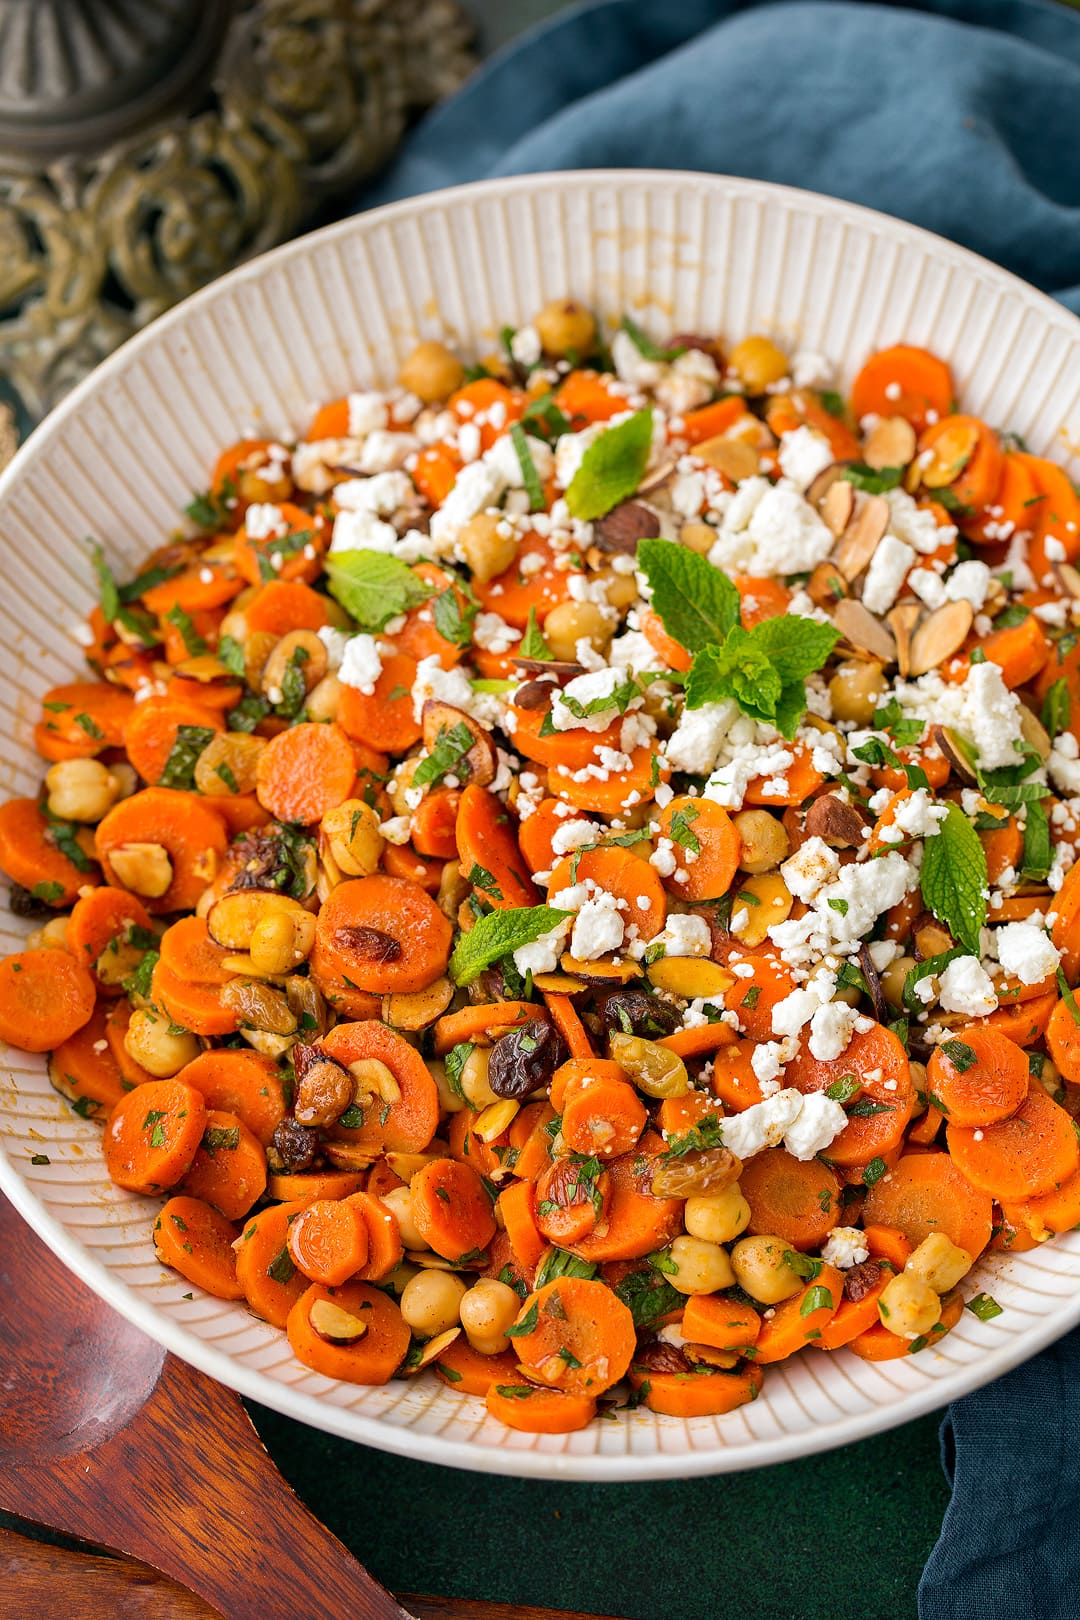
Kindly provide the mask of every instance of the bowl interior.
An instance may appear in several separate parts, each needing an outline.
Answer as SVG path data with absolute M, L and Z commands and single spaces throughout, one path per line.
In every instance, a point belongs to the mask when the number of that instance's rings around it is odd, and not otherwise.
M 192 491 L 204 488 L 216 451 L 249 431 L 292 438 L 302 432 L 317 402 L 388 381 L 417 336 L 447 336 L 467 350 L 490 348 L 502 324 L 526 321 L 547 298 L 571 292 L 610 318 L 627 309 L 654 334 L 690 329 L 736 337 L 756 331 L 833 358 L 844 381 L 870 349 L 899 339 L 925 344 L 951 359 L 963 403 L 1080 474 L 1080 322 L 1047 298 L 974 256 L 904 224 L 829 199 L 763 184 L 697 175 L 587 172 L 472 185 L 364 215 L 297 241 L 231 274 L 157 322 L 92 375 L 41 427 L 0 481 L 1 788 L 4 795 L 36 793 L 43 768 L 27 744 L 43 690 L 83 670 L 73 631 L 95 596 L 87 536 L 100 540 L 118 573 L 130 570 L 173 528 Z M 155 1205 L 109 1184 L 97 1149 L 98 1127 L 77 1117 L 49 1086 L 43 1061 L 8 1050 L 0 1083 L 0 1185 L 68 1265 L 146 1332 L 222 1381 L 290 1415 L 375 1446 L 457 1466 L 521 1474 L 620 1480 L 736 1470 L 838 1444 L 905 1421 L 1006 1370 L 1080 1319 L 1080 1233 L 1028 1254 L 989 1260 L 978 1277 L 1006 1309 L 989 1324 L 969 1314 L 940 1347 L 899 1363 L 867 1364 L 844 1352 L 771 1367 L 761 1399 L 724 1419 L 671 1420 L 641 1410 L 564 1438 L 517 1435 L 486 1419 L 482 1404 L 425 1379 L 374 1390 L 334 1384 L 295 1363 L 283 1336 L 236 1307 L 196 1294 L 155 1261 L 149 1235 Z M 15 950 L 25 928 L 4 911 L 0 945 Z

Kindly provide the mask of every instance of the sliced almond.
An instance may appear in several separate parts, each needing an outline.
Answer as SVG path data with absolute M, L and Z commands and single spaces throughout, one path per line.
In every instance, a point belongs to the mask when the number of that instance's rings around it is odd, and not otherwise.
M 917 444 L 915 431 L 909 421 L 902 417 L 896 416 L 881 419 L 864 443 L 864 460 L 868 466 L 876 470 L 907 467 L 915 456 Z
M 472 1129 L 475 1136 L 485 1144 L 489 1144 L 499 1138 L 510 1126 L 520 1109 L 520 1103 L 512 1099 L 503 1099 L 486 1107 L 474 1122 Z
M 437 1270 L 458 1273 L 463 1269 L 460 1263 L 449 1260 L 429 1250 L 421 1251 L 412 1251 L 406 1250 L 404 1259 L 424 1270 Z M 497 1168 L 486 1174 L 487 1178 L 496 1184 L 511 1173 Z
M 1028 705 L 1021 700 L 1019 718 L 1021 735 L 1024 741 L 1038 753 L 1041 762 L 1045 764 L 1051 751 L 1051 738 L 1039 719 Z
M 830 612 L 836 603 L 848 595 L 847 583 L 833 563 L 824 561 L 815 567 L 807 583 L 807 591 L 815 605 Z
M 845 599 L 834 606 L 831 615 L 833 624 L 854 649 L 876 659 L 884 665 L 896 662 L 897 652 L 895 640 L 890 630 L 877 619 L 856 599 Z
M 420 991 L 389 993 L 382 998 L 381 1014 L 383 1022 L 398 1030 L 413 1031 L 426 1028 L 445 1012 L 453 998 L 455 988 L 449 978 L 442 977 Z
M 725 474 L 736 483 L 759 473 L 760 459 L 757 450 L 744 440 L 720 435 L 705 440 L 695 445 L 692 453 L 708 465 Z
M 453 1327 L 427 1341 L 422 1348 L 418 1359 L 402 1367 L 401 1371 L 402 1375 L 410 1377 L 421 1371 L 433 1362 L 460 1336 L 461 1327 Z
M 886 617 L 886 621 L 890 627 L 896 641 L 898 666 L 900 675 L 906 678 L 910 672 L 910 651 L 911 639 L 919 619 L 921 610 L 917 604 L 905 603 L 894 607 Z
M 376 1150 L 356 1142 L 328 1140 L 322 1144 L 322 1151 L 327 1160 L 334 1168 L 350 1170 L 362 1170 L 370 1167 L 376 1156 Z
M 965 782 L 974 784 L 977 780 L 974 749 L 956 732 L 939 725 L 933 728 L 932 736 L 934 742 L 948 760 L 953 771 Z
M 423 742 L 429 756 L 443 738 L 470 735 L 471 743 L 458 762 L 451 767 L 452 774 L 473 786 L 483 786 L 494 780 L 498 765 L 497 752 L 491 736 L 478 722 L 461 710 L 435 699 L 428 699 L 423 705 L 422 714 Z
M 170 887 L 173 877 L 173 869 L 169 854 L 165 847 L 157 843 L 136 841 L 114 846 L 106 851 L 107 866 L 118 885 L 135 894 L 154 899 L 162 897 Z
M 400 1180 L 407 1183 L 428 1164 L 450 1156 L 449 1144 L 436 1137 L 424 1152 L 386 1151 L 385 1158 L 387 1165 Z
M 1065 562 L 1059 562 L 1054 565 L 1054 571 L 1065 594 L 1074 600 L 1080 600 L 1080 572 L 1072 564 Z
M 806 492 L 806 500 L 820 512 L 825 495 L 831 487 L 843 477 L 844 463 L 834 462 L 827 466 L 813 479 Z
M 534 975 L 533 980 L 534 987 L 540 991 L 554 994 L 573 995 L 583 991 L 587 988 L 586 981 L 558 972 Z
M 721 996 L 736 982 L 734 976 L 723 967 L 705 958 L 672 957 L 660 959 L 648 968 L 647 975 L 653 986 L 689 1000 L 701 997 Z
M 358 1092 L 377 1095 L 386 1103 L 393 1104 L 399 1102 L 402 1094 L 400 1086 L 390 1067 L 378 1059 L 367 1058 L 358 1060 L 347 1066 L 357 1085 Z
M 566 952 L 559 961 L 563 972 L 589 982 L 611 983 L 625 983 L 642 976 L 642 970 L 636 962 L 624 960 L 616 961 L 597 960 L 593 961 L 581 961 Z
M 677 470 L 677 461 L 673 459 L 660 464 L 651 472 L 647 473 L 638 486 L 637 492 L 639 495 L 658 488 L 665 484 Z
M 923 619 L 912 636 L 909 657 L 909 672 L 914 678 L 938 667 L 959 650 L 969 634 L 974 617 L 974 609 L 969 601 L 959 600 L 946 603 Z
M 367 1324 L 335 1302 L 324 1299 L 316 1299 L 309 1309 L 309 1321 L 312 1328 L 320 1337 L 332 1343 L 344 1344 L 355 1342 L 367 1333 Z
M 828 486 L 819 508 L 823 520 L 832 533 L 838 538 L 843 534 L 853 516 L 855 507 L 855 488 L 847 479 L 839 477 Z
M 979 440 L 979 427 L 973 420 L 956 418 L 935 439 L 927 461 L 921 466 L 921 481 L 927 489 L 947 487 L 956 480 L 973 455 Z
M 881 495 L 870 495 L 861 503 L 834 549 L 831 560 L 848 582 L 855 580 L 869 564 L 888 527 L 891 511 L 887 501 Z

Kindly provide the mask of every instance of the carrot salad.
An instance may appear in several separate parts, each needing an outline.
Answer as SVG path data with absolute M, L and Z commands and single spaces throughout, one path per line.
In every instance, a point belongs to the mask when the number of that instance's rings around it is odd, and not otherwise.
M 17 913 L 40 921 L 26 948 L 0 963 L 0 1036 L 48 1059 L 54 1087 L 103 1129 L 104 1162 L 119 1188 L 166 1199 L 152 1223 L 156 1252 L 185 1288 L 247 1303 L 318 1374 L 360 1384 L 434 1375 L 516 1430 L 561 1434 L 628 1406 L 681 1417 L 723 1414 L 757 1397 L 770 1365 L 806 1349 L 884 1360 L 932 1350 L 968 1308 L 985 1321 L 1001 1310 L 968 1276 L 983 1251 L 1029 1248 L 1080 1224 L 1080 631 L 1080 498 L 1060 466 L 961 408 L 947 361 L 907 344 L 870 355 L 842 395 L 821 356 L 689 333 L 654 342 L 627 316 L 607 340 L 588 309 L 562 299 L 469 368 L 440 342 L 420 343 L 394 385 L 323 404 L 297 443 L 248 438 L 224 450 L 183 525 L 127 580 L 94 548 L 100 600 L 78 631 L 90 672 L 44 694 L 34 741 L 47 766 L 40 795 L 0 805 L 0 859 Z

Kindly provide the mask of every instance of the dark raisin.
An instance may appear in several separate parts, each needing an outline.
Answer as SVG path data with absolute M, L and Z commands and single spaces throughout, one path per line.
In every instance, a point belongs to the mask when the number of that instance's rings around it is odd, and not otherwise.
M 337 928 L 334 933 L 334 942 L 340 949 L 350 951 L 368 962 L 387 963 L 398 960 L 402 954 L 402 946 L 399 940 L 383 930 L 366 926 L 347 925 Z
M 54 908 L 22 886 L 12 881 L 9 892 L 9 908 L 14 915 L 24 918 L 36 918 L 54 913 Z
M 594 523 L 593 535 L 594 543 L 601 552 L 630 555 L 635 555 L 639 539 L 657 537 L 661 531 L 659 516 L 650 508 L 640 501 L 624 501 Z
M 633 1358 L 634 1371 L 646 1371 L 658 1373 L 688 1374 L 691 1370 L 692 1364 L 680 1348 L 657 1339 L 639 1346 Z
M 556 1069 L 569 1058 L 569 1053 L 565 1042 L 557 1030 L 545 1020 L 534 1019 L 498 1039 L 492 1047 L 487 1078 L 491 1090 L 499 1097 L 519 1100 L 549 1082 Z
M 310 1168 L 319 1151 L 320 1140 L 318 1132 L 306 1127 L 290 1117 L 282 1118 L 274 1131 L 270 1146 L 280 1160 L 284 1170 L 291 1172 L 302 1172 Z
M 882 1266 L 876 1260 L 867 1260 L 850 1268 L 845 1272 L 843 1293 L 844 1297 L 855 1303 L 861 1301 L 881 1280 Z
M 669 1035 L 681 1025 L 681 1013 L 674 1006 L 642 991 L 632 990 L 620 990 L 610 994 L 604 999 L 601 1009 L 601 1021 L 605 1034 L 618 1033 L 629 1034 L 652 1040 Z

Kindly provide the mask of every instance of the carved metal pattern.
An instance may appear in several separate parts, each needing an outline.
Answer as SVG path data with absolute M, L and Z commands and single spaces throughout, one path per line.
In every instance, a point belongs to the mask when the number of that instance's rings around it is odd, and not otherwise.
M 474 64 L 468 50 L 470 26 L 454 0 L 257 0 L 239 10 L 229 27 L 201 109 L 127 136 L 89 157 L 67 155 L 31 171 L 0 154 L 0 323 L 0 367 L 32 415 L 41 415 L 99 360 L 160 312 L 233 265 L 291 236 L 331 195 L 346 190 L 383 163 L 401 138 L 410 114 L 456 88 Z

